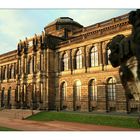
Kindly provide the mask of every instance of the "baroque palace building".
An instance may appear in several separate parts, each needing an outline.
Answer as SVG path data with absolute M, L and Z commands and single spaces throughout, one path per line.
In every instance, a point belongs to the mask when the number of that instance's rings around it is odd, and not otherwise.
M 84 27 L 69 17 L 61 17 L 46 26 L 41 35 L 35 35 L 19 42 L 16 50 L 0 55 L 0 108 L 13 108 L 53 110 L 83 111 L 96 111 L 109 112 L 113 111 L 120 112 L 126 112 L 139 111 L 139 102 L 132 100 L 127 100 L 119 77 L 118 68 L 113 68 L 108 60 L 109 51 L 106 44 L 115 36 L 118 34 L 123 34 L 127 37 L 131 32 L 131 26 L 128 22 L 128 14 L 109 19 L 109 20 L 86 27 Z

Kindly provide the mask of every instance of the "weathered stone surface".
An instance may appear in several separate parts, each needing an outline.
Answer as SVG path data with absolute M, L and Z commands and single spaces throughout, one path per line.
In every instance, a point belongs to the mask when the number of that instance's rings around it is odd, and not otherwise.
M 78 25 L 69 25 L 71 26 L 62 25 L 63 29 L 56 28 L 55 22 L 49 29 L 45 28 L 45 32 L 40 35 L 36 35 L 32 37 L 19 42 L 17 51 L 10 52 L 2 55 L 0 55 L 0 100 L 1 100 L 0 104 L 1 108 L 8 108 L 10 103 L 12 108 L 26 108 L 43 109 L 50 110 L 55 109 L 59 111 L 60 109 L 82 111 L 117 111 L 119 112 L 126 111 L 127 104 L 125 94 L 123 89 L 121 83 L 118 71 L 118 68 L 113 68 L 108 60 L 107 53 L 108 49 L 107 44 L 112 38 L 118 34 L 122 34 L 127 37 L 131 32 L 131 28 L 132 28 L 128 22 L 128 14 L 115 18 L 87 27 L 82 28 L 82 26 Z M 115 100 L 109 100 L 108 94 L 108 82 L 110 78 L 115 79 L 115 84 L 114 82 L 115 90 Z M 89 95 L 91 79 L 95 81 L 95 85 L 97 88 L 97 99 L 90 100 L 92 99 Z M 15 64 L 14 74 L 15 73 L 14 78 L 7 78 L 4 76 L 4 72 L 8 74 L 9 73 L 4 71 L 8 69 L 11 64 Z M 96 59 L 94 58 L 92 61 L 97 61 L 96 65 L 91 64 L 91 49 L 95 47 L 97 48 Z M 82 65 L 81 69 L 76 67 L 76 53 L 81 49 L 81 57 L 82 59 L 78 65 Z M 67 70 L 63 71 L 64 64 L 63 57 L 67 52 L 68 56 L 68 66 Z M 75 96 L 76 88 L 76 83 L 80 83 L 78 89 L 79 95 Z M 9 100 L 7 94 L 10 87 L 11 87 L 11 94 L 12 98 Z M 66 87 L 64 98 L 62 95 L 64 88 L 62 88 L 64 82 Z M 26 51 L 24 51 L 23 45 L 26 40 Z M 67 32 L 65 28 L 71 29 Z

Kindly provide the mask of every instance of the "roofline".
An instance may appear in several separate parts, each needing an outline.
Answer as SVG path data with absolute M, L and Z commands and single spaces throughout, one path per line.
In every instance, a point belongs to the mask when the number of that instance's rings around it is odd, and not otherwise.
M 17 53 L 17 50 L 18 49 L 14 50 L 1 54 L 0 53 L 0 57 L 2 57 L 6 55 L 9 55 L 13 53 Z

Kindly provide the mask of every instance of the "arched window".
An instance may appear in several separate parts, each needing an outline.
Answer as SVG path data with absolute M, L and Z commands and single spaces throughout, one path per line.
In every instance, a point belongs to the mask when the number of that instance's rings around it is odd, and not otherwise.
M 4 71 L 4 79 L 7 79 L 7 68 L 5 66 Z
M 61 85 L 61 89 L 60 93 L 61 91 L 60 96 L 61 100 L 66 100 L 67 89 L 67 85 L 66 82 L 63 82 Z
M 44 84 L 42 83 L 40 83 L 40 90 L 39 101 L 42 102 L 44 93 Z
M 2 88 L 1 99 L 1 107 L 4 107 L 5 105 L 5 88 Z
M 89 85 L 89 89 L 88 87 L 89 91 L 88 90 L 89 93 L 89 99 L 91 100 L 95 100 L 96 102 L 97 98 L 97 88 L 96 81 L 97 80 L 94 79 L 90 80 Z
M 62 71 L 64 71 L 68 70 L 68 55 L 69 54 L 65 53 L 62 58 Z
M 37 98 L 36 93 L 37 92 L 36 89 L 36 84 L 33 84 L 33 85 L 32 98 L 32 102 L 36 102 Z
M 15 90 L 15 100 L 17 103 L 20 99 L 20 86 L 18 85 Z
M 11 68 L 11 78 L 14 78 L 14 65 L 12 65 Z
M 10 108 L 11 95 L 11 86 L 8 90 L 7 103 L 8 107 Z
M 2 75 L 1 70 L 2 68 L 0 66 L 0 82 L 2 79 Z
M 27 85 L 23 85 L 23 101 L 26 101 L 27 91 Z
M 90 62 L 91 60 L 90 64 L 91 62 L 91 67 L 98 66 L 98 50 L 96 46 L 94 48 L 93 46 L 90 52 Z
M 106 61 L 106 65 L 109 65 L 110 64 L 109 57 L 109 56 L 111 52 L 109 48 L 107 48 L 106 51 L 106 59 L 105 57 Z
M 75 60 L 76 58 L 76 69 L 78 69 L 82 68 L 82 51 L 80 50 L 79 49 L 76 53 Z
M 74 100 L 80 101 L 81 97 L 81 81 L 77 80 L 79 81 L 76 81 L 74 85 L 74 90 L 73 88 L 74 92 Z
M 112 77 L 110 77 L 107 81 L 107 89 L 108 99 L 111 100 L 115 100 L 116 98 L 116 80 Z
M 18 59 L 18 73 L 21 74 L 21 59 Z
M 25 56 L 24 61 L 24 72 L 27 73 L 27 58 Z

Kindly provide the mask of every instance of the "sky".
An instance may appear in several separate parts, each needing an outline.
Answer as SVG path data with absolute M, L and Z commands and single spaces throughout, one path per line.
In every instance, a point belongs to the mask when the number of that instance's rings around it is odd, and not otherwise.
M 0 9 L 0 54 L 6 53 L 6 52 L 10 51 L 15 50 L 20 39 L 23 40 L 27 37 L 27 38 L 32 36 L 36 33 L 37 34 L 41 34 L 42 31 L 44 31 L 44 27 L 51 22 L 60 17 L 70 17 L 81 24 L 81 25 L 86 26 L 92 25 L 105 20 L 128 13 L 135 9 L 130 9 L 126 8 L 128 9 Z

